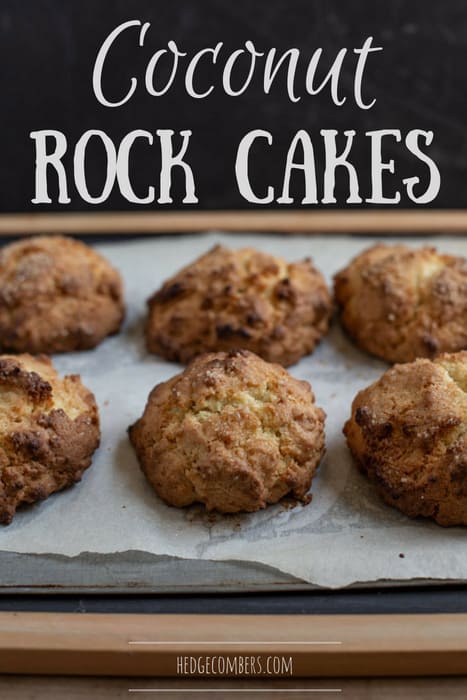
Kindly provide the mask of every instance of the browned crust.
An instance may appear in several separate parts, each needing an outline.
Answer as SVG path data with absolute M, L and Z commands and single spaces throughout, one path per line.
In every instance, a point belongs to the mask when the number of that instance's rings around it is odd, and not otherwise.
M 389 246 L 380 244 L 372 247 L 360 254 L 344 269 L 335 276 L 335 297 L 341 312 L 341 321 L 347 331 L 361 348 L 390 362 L 402 362 L 411 361 L 418 357 L 433 357 L 442 352 L 455 352 L 467 348 L 467 260 L 459 257 L 438 254 L 435 248 L 427 247 L 415 250 L 402 245 Z
M 467 525 L 467 351 L 453 354 L 444 354 L 432 361 L 423 358 L 409 364 L 396 365 L 385 373 L 378 381 L 359 393 L 353 401 L 351 417 L 343 428 L 349 447 L 359 466 L 375 485 L 382 498 L 389 504 L 412 517 L 421 516 L 432 518 L 441 525 Z
M 296 380 L 277 364 L 269 364 L 247 350 L 198 356 L 182 373 L 155 387 L 150 395 L 143 415 L 129 430 L 130 438 L 138 456 L 142 470 L 160 497 L 169 504 L 180 507 L 201 501 L 209 509 L 221 512 L 256 511 L 290 493 L 296 498 L 306 502 L 312 478 L 324 451 L 324 412 L 315 405 L 312 390 L 307 382 Z
M 9 524 L 20 504 L 32 503 L 46 498 L 52 493 L 79 481 L 85 469 L 90 466 L 93 453 L 98 446 L 100 437 L 98 410 L 93 394 L 85 388 L 76 374 L 60 379 L 48 358 L 22 354 L 17 356 L 0 356 L 0 523 Z
M 147 349 L 170 360 L 185 363 L 200 353 L 245 348 L 268 360 L 288 366 L 311 352 L 328 329 L 332 308 L 331 298 L 323 277 L 309 259 L 294 264 L 249 248 L 234 251 L 222 246 L 217 246 L 169 279 L 148 301 L 149 311 L 146 326 Z
M 0 250 L 0 350 L 49 354 L 93 348 L 108 335 L 118 332 L 124 316 L 123 287 L 120 275 L 100 254 L 81 242 L 61 236 L 36 236 L 7 245 Z

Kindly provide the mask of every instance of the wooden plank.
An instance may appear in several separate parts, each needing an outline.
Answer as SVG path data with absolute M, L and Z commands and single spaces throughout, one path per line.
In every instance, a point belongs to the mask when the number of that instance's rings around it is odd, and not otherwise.
M 143 234 L 197 232 L 209 230 L 294 233 L 345 233 L 381 234 L 400 233 L 429 234 L 438 233 L 467 234 L 467 210 L 347 210 L 333 211 L 289 210 L 201 211 L 197 210 L 160 212 L 106 212 L 0 214 L 0 236 L 47 233 L 104 234 L 123 234 L 134 233 Z
M 467 614 L 397 615 L 280 615 L 163 615 L 24 613 L 0 613 L 0 673 L 136 676 L 177 676 L 177 657 L 182 655 L 207 656 L 261 656 L 264 664 L 268 655 L 293 657 L 293 677 L 340 676 L 462 675 L 467 673 Z
M 10 700 L 68 700 L 72 697 L 76 700 L 119 700 L 141 697 L 140 693 L 131 693 L 128 689 L 156 689 L 154 693 L 142 694 L 146 698 L 161 698 L 175 700 L 186 700 L 208 696 L 212 700 L 222 700 L 239 697 L 243 700 L 274 698 L 278 700 L 313 698 L 374 700 L 403 698 L 403 700 L 466 700 L 467 677 L 420 678 L 354 678 L 265 680 L 221 679 L 198 680 L 149 678 L 135 679 L 130 677 L 108 678 L 85 677 L 17 676 L 0 677 L 0 697 Z M 209 689 L 209 694 L 203 693 L 203 689 Z

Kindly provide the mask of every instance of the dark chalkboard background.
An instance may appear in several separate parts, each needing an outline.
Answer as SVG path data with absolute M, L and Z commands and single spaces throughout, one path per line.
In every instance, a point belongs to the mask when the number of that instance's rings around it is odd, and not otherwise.
M 248 206 L 239 194 L 234 177 L 235 152 L 241 137 L 249 130 L 262 127 L 274 134 L 274 147 L 256 155 L 252 184 L 262 191 L 268 182 L 280 190 L 286 151 L 293 134 L 301 127 L 318 136 L 320 128 L 355 129 L 359 136 L 351 153 L 360 176 L 361 196 L 369 196 L 369 145 L 363 134 L 368 129 L 399 128 L 404 133 L 413 128 L 432 129 L 436 134 L 430 152 L 441 170 L 442 188 L 432 207 L 467 207 L 467 3 L 463 0 L 440 2 L 433 0 L 259 0 L 175 0 L 0 0 L 0 88 L 2 97 L 0 115 L 0 210 L 5 211 L 79 210 L 96 208 L 83 202 L 70 183 L 71 205 L 34 205 L 34 150 L 29 131 L 50 128 L 62 130 L 72 145 L 86 129 L 104 129 L 116 143 L 131 129 L 193 129 L 189 158 L 195 173 L 200 208 L 244 208 Z M 145 49 L 136 48 L 136 30 L 131 30 L 119 41 L 106 74 L 106 88 L 116 95 L 134 74 L 140 79 L 150 55 L 173 38 L 181 50 L 194 52 L 223 40 L 226 52 L 242 47 L 251 38 L 258 50 L 300 48 L 306 58 L 320 45 L 332 58 L 340 47 L 358 48 L 369 34 L 385 50 L 370 59 L 364 89 L 378 99 L 370 111 L 360 111 L 350 98 L 342 108 L 334 107 L 327 92 L 313 98 L 305 95 L 296 105 L 287 100 L 283 82 L 278 82 L 268 97 L 261 92 L 259 78 L 242 97 L 230 98 L 218 89 L 206 100 L 193 100 L 187 96 L 181 79 L 165 97 L 151 98 L 140 88 L 131 101 L 119 109 L 108 109 L 98 104 L 92 90 L 91 77 L 96 54 L 104 38 L 115 26 L 131 18 L 151 22 Z M 150 184 L 158 184 L 158 148 L 136 147 L 133 166 L 134 189 L 142 195 Z M 427 173 L 402 146 L 388 143 L 385 155 L 396 159 L 395 189 L 403 177 Z M 97 150 L 90 151 L 88 185 L 91 192 L 101 191 L 103 161 Z M 126 203 L 116 188 L 101 209 L 160 208 L 157 203 L 143 207 Z M 338 206 L 345 206 L 347 179 L 340 177 L 337 184 Z M 174 207 L 182 209 L 180 183 L 174 182 Z M 293 187 L 298 207 L 304 189 L 298 177 Z M 343 85 L 350 88 L 352 71 L 343 75 Z M 405 194 L 399 206 L 411 206 Z M 71 157 L 65 160 L 71 180 Z

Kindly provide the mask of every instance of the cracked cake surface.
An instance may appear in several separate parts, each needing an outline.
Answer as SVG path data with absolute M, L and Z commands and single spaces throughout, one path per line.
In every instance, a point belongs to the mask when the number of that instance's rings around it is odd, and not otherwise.
M 15 242 L 0 248 L 0 348 L 4 351 L 11 351 L 49 354 L 93 348 L 107 336 L 118 331 L 124 316 L 123 289 L 121 277 L 108 261 L 90 247 L 76 240 L 60 236 L 36 236 Z
M 351 418 L 347 422 L 344 429 L 349 447 L 358 465 L 375 485 L 377 490 L 386 502 L 412 517 L 423 516 L 432 518 L 441 525 L 467 525 L 467 350 L 457 353 L 443 354 L 433 360 L 419 359 L 411 363 L 395 365 L 376 382 L 359 393 L 353 401 Z
M 12 519 L 18 506 L 45 499 L 51 494 L 79 481 L 85 469 L 90 466 L 92 455 L 99 443 L 100 436 L 98 411 L 93 394 L 83 385 L 78 375 L 69 375 L 61 379 L 47 356 L 14 355 L 0 355 L 0 523 L 8 524 Z
M 332 308 L 331 298 L 323 277 L 309 259 L 292 263 L 251 248 L 232 250 L 222 246 L 216 246 L 208 252 L 170 278 L 148 301 L 148 316 L 146 324 L 146 339 L 148 350 L 170 360 L 186 363 L 200 353 L 245 348 L 268 360 L 288 366 L 311 352 L 328 329 Z
M 315 405 L 313 393 L 308 382 L 296 380 L 280 365 L 268 363 L 246 350 L 199 355 L 182 373 L 152 389 L 142 417 L 128 431 L 143 471 L 159 496 L 169 504 L 180 507 L 199 502 L 204 503 L 208 509 L 221 512 L 256 511 L 276 502 L 287 494 L 306 503 L 312 478 L 324 451 L 324 412 Z
M 349 265 L 335 276 L 335 298 L 340 309 L 342 325 L 361 348 L 391 363 L 411 361 L 418 357 L 432 358 L 441 352 L 456 352 L 467 348 L 467 259 L 460 257 L 439 254 L 434 247 L 412 249 L 404 245 L 390 245 L 379 244 L 366 250 L 351 261 Z

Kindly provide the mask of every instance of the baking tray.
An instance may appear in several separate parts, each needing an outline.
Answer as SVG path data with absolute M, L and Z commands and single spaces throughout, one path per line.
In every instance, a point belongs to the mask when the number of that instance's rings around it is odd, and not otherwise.
M 58 593 L 91 594 L 95 593 L 118 594 L 131 592 L 141 594 L 298 591 L 315 590 L 317 586 L 271 567 L 257 563 L 242 561 L 211 561 L 152 555 L 146 552 L 128 551 L 117 554 L 94 554 L 89 551 L 72 558 L 58 555 L 19 554 L 12 552 L 0 552 L 0 594 Z M 225 230 L 271 229 L 271 221 L 276 215 L 276 228 L 310 233 L 341 232 L 346 213 L 322 212 L 317 214 L 308 212 L 282 213 L 282 217 L 270 212 L 266 214 L 242 212 L 198 212 L 193 215 L 193 228 L 204 227 L 209 223 Z M 467 229 L 467 214 L 461 212 L 405 212 L 354 213 L 354 223 L 349 227 L 374 233 L 392 232 L 391 225 L 401 234 L 407 225 L 421 233 L 424 223 L 429 231 L 433 231 L 433 220 L 439 227 L 441 214 L 447 231 L 461 233 Z M 29 229 L 36 232 L 45 231 L 73 230 L 79 234 L 105 233 L 114 228 L 119 214 L 46 215 L 37 216 L 11 215 L 0 217 L 0 233 L 20 232 L 29 221 Z M 141 233 L 186 230 L 189 219 L 184 213 L 162 214 L 125 214 L 125 224 Z M 393 580 L 351 584 L 352 588 L 379 588 L 383 586 L 434 585 L 441 582 L 434 579 L 417 578 L 410 582 Z M 460 581 L 450 580 L 441 583 L 448 586 Z
M 100 554 L 85 552 L 73 557 L 47 554 L 20 554 L 13 552 L 0 552 L 0 593 L 35 593 L 64 592 L 77 594 L 102 592 L 120 594 L 129 591 L 143 593 L 185 593 L 314 590 L 317 586 L 273 567 L 256 562 L 240 561 L 214 561 L 160 556 L 137 550 L 111 554 Z M 115 222 L 120 216 L 125 216 L 125 223 L 139 232 L 162 231 L 170 220 L 172 232 L 175 225 L 187 226 L 188 219 L 185 212 L 164 214 L 96 214 L 64 215 L 52 214 L 0 216 L 0 233 L 19 232 L 27 223 L 34 232 L 46 231 L 74 230 L 87 235 L 94 230 L 104 233 L 115 226 Z M 327 231 L 341 232 L 343 223 L 350 215 L 346 212 L 269 212 L 260 216 L 260 212 L 198 212 L 193 214 L 193 228 L 210 224 L 241 231 L 249 227 L 260 231 L 266 229 L 276 217 L 276 226 L 321 234 L 323 226 Z M 403 212 L 353 212 L 353 228 L 373 233 L 390 232 L 392 225 L 401 233 L 410 225 L 410 233 L 438 220 L 440 212 Z M 467 224 L 465 212 L 446 212 L 442 220 L 448 229 L 460 233 Z M 411 584 L 407 579 L 386 581 L 380 579 L 375 582 L 352 583 L 351 587 L 368 588 Z M 430 585 L 440 582 L 435 579 L 415 578 L 412 583 Z M 460 582 L 452 579 L 445 584 Z

